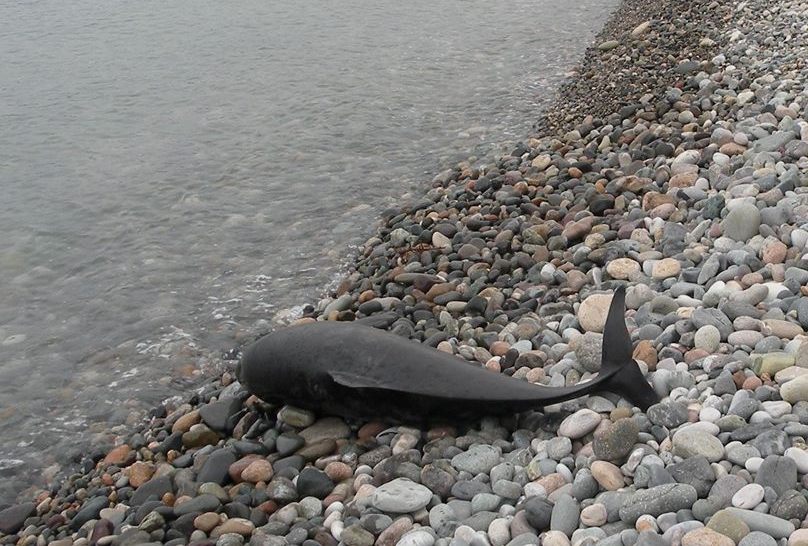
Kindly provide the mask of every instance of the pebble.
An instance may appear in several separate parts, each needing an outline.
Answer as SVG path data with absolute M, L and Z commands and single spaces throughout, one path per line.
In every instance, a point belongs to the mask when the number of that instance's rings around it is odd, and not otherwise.
M 599 527 L 603 525 L 607 522 L 607 514 L 606 507 L 600 503 L 595 503 L 581 510 L 580 519 L 582 524 L 592 527 Z
M 581 409 L 564 419 L 561 423 L 558 430 L 558 434 L 572 439 L 578 439 L 595 430 L 602 420 L 599 414 L 589 409 Z
M 398 478 L 377 488 L 372 495 L 370 502 L 373 507 L 383 512 L 396 513 L 411 513 L 426 507 L 432 498 L 432 492 L 424 486 L 404 478 Z
M 731 539 L 734 544 L 738 544 L 742 539 L 750 533 L 749 527 L 742 520 L 725 510 L 720 510 L 710 517 L 707 527 L 712 530 Z
M 580 508 L 576 500 L 569 495 L 562 495 L 556 501 L 551 514 L 550 529 L 562 532 L 570 538 L 578 526 L 580 515 Z
M 581 302 L 577 315 L 580 324 L 584 331 L 601 333 L 605 324 L 608 309 L 611 303 L 612 294 L 594 294 L 589 296 Z
M 735 546 L 733 540 L 708 528 L 699 528 L 688 532 L 681 537 L 681 546 Z
M 633 525 L 641 515 L 646 514 L 657 516 L 661 514 L 691 507 L 698 497 L 696 491 L 692 486 L 685 484 L 664 484 L 639 491 L 631 495 L 619 509 L 619 516 L 622 521 Z
M 501 455 L 500 450 L 492 446 L 484 445 L 473 445 L 466 452 L 455 455 L 452 459 L 452 466 L 459 470 L 468 472 L 473 475 L 484 473 L 488 473 L 495 465 L 499 464 Z
M 737 544 L 737 546 L 776 546 L 777 542 L 774 538 L 764 533 L 757 531 L 752 531 L 741 539 Z
M 747 509 L 751 509 L 758 505 L 764 498 L 764 491 L 763 486 L 756 484 L 749 484 L 740 489 L 732 498 L 732 505 L 738 508 Z
M 622 473 L 618 467 L 611 463 L 604 461 L 594 461 L 591 465 L 591 470 L 592 476 L 602 488 L 610 491 L 614 491 L 619 489 L 625 485 L 625 482 Z
M 694 427 L 688 427 L 678 430 L 673 436 L 673 453 L 678 456 L 685 458 L 696 456 L 704 456 L 709 462 L 717 462 L 721 460 L 725 452 L 724 447 L 720 440 L 708 432 Z
M 784 455 L 794 461 L 800 474 L 804 474 L 808 473 L 808 450 L 796 447 L 791 447 L 785 450 Z
M 782 399 L 790 403 L 795 404 L 802 401 L 808 401 L 808 375 L 800 375 L 785 383 L 780 388 L 780 395 Z
M 795 531 L 794 525 L 788 521 L 766 514 L 760 512 L 740 509 L 731 507 L 726 509 L 730 514 L 744 521 L 751 531 L 759 531 L 775 538 L 785 538 Z
M 603 430 L 596 435 L 592 445 L 593 451 L 596 457 L 603 460 L 612 461 L 619 461 L 627 457 L 638 438 L 639 434 L 639 428 L 636 422 L 631 419 L 620 419 Z

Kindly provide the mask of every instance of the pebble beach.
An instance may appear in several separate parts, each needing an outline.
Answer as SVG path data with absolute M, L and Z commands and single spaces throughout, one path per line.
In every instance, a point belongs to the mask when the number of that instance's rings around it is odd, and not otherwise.
M 116 428 L 116 447 L 89 455 L 74 474 L 57 479 L 50 488 L 25 491 L 16 504 L 0 509 L 0 544 L 77 546 L 150 544 L 240 546 L 434 546 L 808 546 L 808 70 L 808 1 L 624 0 L 529 137 L 500 157 L 468 159 L 424 182 L 424 193 L 383 214 L 378 231 L 366 242 L 333 295 L 305 308 L 296 323 L 317 320 L 362 321 L 523 381 L 559 388 L 589 379 L 599 371 L 603 324 L 614 287 L 627 285 L 627 320 L 636 360 L 661 399 L 644 413 L 613 394 L 603 393 L 503 419 L 485 419 L 471 427 L 436 425 L 426 430 L 385 421 L 353 422 L 296 408 L 271 406 L 249 395 L 236 379 L 235 365 L 181 401 L 158 405 L 140 426 Z

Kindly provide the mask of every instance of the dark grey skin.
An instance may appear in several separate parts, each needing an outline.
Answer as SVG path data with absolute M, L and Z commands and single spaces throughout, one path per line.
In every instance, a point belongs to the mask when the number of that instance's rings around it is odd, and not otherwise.
M 632 347 L 624 319 L 626 291 L 621 287 L 615 291 L 605 326 L 601 369 L 592 380 L 572 386 L 553 388 L 533 384 L 496 373 L 432 348 L 377 329 L 355 324 L 328 321 L 286 328 L 267 335 L 246 349 L 238 373 L 240 381 L 252 393 L 269 403 L 285 403 L 327 414 L 349 417 L 390 419 L 413 423 L 431 421 L 463 421 L 488 416 L 512 415 L 580 397 L 596 391 L 609 391 L 619 394 L 644 410 L 658 401 L 658 397 L 646 381 L 632 355 Z

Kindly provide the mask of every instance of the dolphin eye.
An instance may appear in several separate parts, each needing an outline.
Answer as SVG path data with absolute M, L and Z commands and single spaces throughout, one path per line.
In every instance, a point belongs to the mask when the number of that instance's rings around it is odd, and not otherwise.
M 319 399 L 324 397 L 326 394 L 326 390 L 322 384 L 318 381 L 311 381 L 309 384 L 309 390 L 312 396 Z

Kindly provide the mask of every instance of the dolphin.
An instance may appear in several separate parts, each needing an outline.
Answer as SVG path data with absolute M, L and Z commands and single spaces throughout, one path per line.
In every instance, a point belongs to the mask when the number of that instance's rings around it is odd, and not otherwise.
M 239 379 L 249 392 L 269 403 L 284 403 L 333 415 L 361 418 L 383 418 L 413 423 L 434 420 L 457 422 L 489 416 L 511 415 L 577 398 L 596 391 L 614 391 L 644 410 L 659 400 L 632 357 L 632 347 L 625 321 L 625 287 L 615 290 L 604 328 L 601 369 L 591 380 L 574 385 L 554 388 L 533 384 L 491 371 L 430 347 L 381 330 L 348 322 L 325 321 L 285 328 L 266 335 L 247 348 L 237 370 Z

